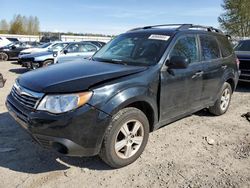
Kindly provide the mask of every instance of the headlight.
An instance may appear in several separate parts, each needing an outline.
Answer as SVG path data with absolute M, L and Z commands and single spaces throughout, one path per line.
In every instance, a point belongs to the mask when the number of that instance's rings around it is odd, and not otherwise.
M 84 92 L 82 93 L 71 94 L 59 95 L 48 95 L 44 97 L 37 108 L 37 110 L 46 111 L 57 114 L 67 112 L 77 108 L 87 103 L 91 97 L 93 93 L 91 92 Z

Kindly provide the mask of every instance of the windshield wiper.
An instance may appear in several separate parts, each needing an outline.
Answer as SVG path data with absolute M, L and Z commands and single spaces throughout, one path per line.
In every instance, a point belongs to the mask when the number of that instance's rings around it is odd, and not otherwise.
M 127 62 L 123 61 L 124 60 L 115 59 L 111 59 L 97 58 L 91 58 L 95 61 L 104 62 L 116 64 L 120 64 L 127 65 Z
M 122 65 L 127 65 L 128 63 L 122 60 L 118 59 L 112 59 L 111 61 L 115 63 L 124 64 Z

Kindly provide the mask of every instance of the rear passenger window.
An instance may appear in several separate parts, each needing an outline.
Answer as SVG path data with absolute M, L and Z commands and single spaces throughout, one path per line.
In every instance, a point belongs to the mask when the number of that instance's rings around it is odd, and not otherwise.
M 222 36 L 218 36 L 217 38 L 220 44 L 220 47 L 222 54 L 223 57 L 227 57 L 231 55 L 233 51 L 232 45 L 231 44 L 226 37 Z
M 186 58 L 190 59 L 191 63 L 196 62 L 198 62 L 199 57 L 198 56 L 198 51 L 196 37 L 194 36 L 184 36 L 179 39 L 173 48 L 170 54 L 170 58 L 174 56 L 182 56 Z
M 200 38 L 201 46 L 202 56 L 202 60 L 207 61 L 207 60 L 211 60 L 220 58 L 220 52 L 218 44 L 215 37 L 214 36 L 206 35 L 201 35 Z

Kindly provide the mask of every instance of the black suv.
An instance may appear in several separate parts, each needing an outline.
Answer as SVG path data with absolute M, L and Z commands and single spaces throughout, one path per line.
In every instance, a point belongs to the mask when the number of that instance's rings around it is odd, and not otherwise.
M 28 130 L 39 143 L 45 147 L 53 149 L 61 153 L 71 156 L 91 156 L 99 154 L 106 163 L 115 168 L 127 165 L 135 161 L 142 153 L 148 140 L 149 132 L 205 108 L 209 108 L 210 112 L 216 115 L 221 115 L 227 112 L 232 94 L 238 82 L 238 68 L 235 54 L 226 36 L 220 31 L 211 27 L 205 27 L 188 24 L 181 25 L 162 25 L 137 28 L 120 35 L 107 44 L 89 60 L 67 64 L 60 64 L 24 74 L 18 78 L 6 102 L 7 107 L 10 113 L 21 126 Z
M 235 52 L 240 62 L 240 64 L 239 68 L 241 72 L 239 80 L 242 81 L 246 82 L 250 82 L 250 40 L 243 40 L 238 43 L 238 44 L 235 48 Z

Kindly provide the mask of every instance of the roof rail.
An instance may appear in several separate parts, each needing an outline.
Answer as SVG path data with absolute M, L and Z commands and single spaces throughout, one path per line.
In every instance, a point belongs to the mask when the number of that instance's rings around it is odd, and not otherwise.
M 184 30 L 193 29 L 191 28 L 196 29 L 194 28 L 199 29 L 203 29 L 209 32 L 212 32 L 223 33 L 222 31 L 213 27 L 209 26 L 196 25 L 190 24 L 163 24 L 161 25 L 156 25 L 140 27 L 129 30 L 128 32 L 133 31 L 144 29 L 148 29 L 160 27 L 176 27 L 175 31 L 176 29 L 177 31 L 182 30 Z

